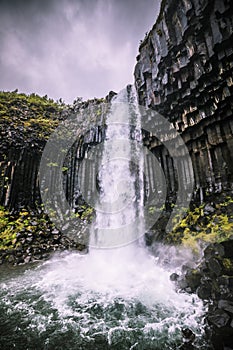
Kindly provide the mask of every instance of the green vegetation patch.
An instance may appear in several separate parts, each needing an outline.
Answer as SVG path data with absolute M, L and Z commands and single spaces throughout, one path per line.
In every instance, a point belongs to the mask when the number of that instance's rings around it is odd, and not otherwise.
M 188 211 L 185 217 L 181 221 L 179 215 L 174 218 L 174 228 L 166 238 L 167 243 L 183 244 L 184 246 L 192 248 L 194 251 L 198 249 L 198 246 L 204 242 L 211 243 L 219 243 L 229 239 L 229 238 L 233 237 L 233 200 L 231 197 L 227 197 L 224 201 L 212 206 L 210 211 L 208 211 L 208 205 L 203 204 Z
M 0 207 L 0 250 L 4 250 L 15 249 L 20 245 L 16 238 L 18 234 L 23 233 L 24 237 L 32 236 L 43 233 L 44 236 L 53 229 L 54 225 L 49 221 L 48 217 L 44 213 L 35 215 L 36 214 L 31 213 L 25 209 L 22 209 L 19 213 L 12 215 L 8 210 L 1 206 Z
M 13 92 L 0 92 L 0 135 L 12 143 L 17 143 L 18 140 L 22 141 L 35 139 L 42 140 L 46 140 L 51 133 L 57 126 L 61 118 L 61 112 L 64 108 L 64 103 L 55 101 L 47 97 L 47 95 L 42 97 L 33 93 L 29 95 L 22 93 L 18 93 L 17 90 Z

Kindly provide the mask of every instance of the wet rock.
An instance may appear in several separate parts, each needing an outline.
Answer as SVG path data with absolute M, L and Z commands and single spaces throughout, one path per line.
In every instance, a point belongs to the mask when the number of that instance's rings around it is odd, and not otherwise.
M 226 208 L 226 209 L 228 216 L 233 216 L 233 203 L 228 203 L 227 207 Z
M 196 269 L 192 269 L 186 273 L 185 278 L 189 287 L 190 287 L 192 292 L 195 292 L 196 290 L 200 284 L 202 276 L 201 272 Z
M 233 258 L 233 239 L 231 240 L 230 240 L 220 243 L 220 245 L 224 250 L 224 257 L 227 258 Z
M 197 288 L 197 293 L 198 297 L 202 299 L 203 300 L 208 300 L 211 296 L 211 284 L 206 282 L 207 283 L 204 283 Z
M 170 276 L 170 280 L 173 281 L 173 282 L 178 280 L 179 276 L 177 273 L 172 273 Z
M 28 255 L 24 257 L 24 263 L 29 263 L 31 261 L 31 257 L 32 256 Z
M 6 257 L 6 261 L 10 264 L 14 264 L 15 262 L 15 257 L 12 255 L 7 255 Z
M 221 300 L 223 299 L 219 300 L 218 304 L 218 308 L 221 309 L 222 309 L 231 314 L 232 316 L 230 317 L 233 317 L 233 302 L 232 302 L 228 300 Z
M 204 214 L 207 215 L 215 212 L 215 209 L 212 205 L 208 204 L 204 207 Z
M 192 292 L 195 292 L 196 285 L 199 283 L 196 290 L 197 295 L 208 304 L 208 311 L 206 316 L 206 320 L 209 326 L 207 327 L 208 339 L 210 339 L 212 345 L 215 350 L 222 350 L 232 344 L 233 334 L 233 263 L 231 247 L 232 249 L 232 239 L 218 244 L 210 244 L 204 251 L 203 259 L 195 269 L 198 273 L 198 280 L 193 279 L 193 273 L 192 269 L 187 270 L 184 275 L 179 277 L 181 279 L 185 277 L 185 280 L 190 288 L 192 285 Z M 183 290 L 187 290 L 187 285 Z
M 33 226 L 37 226 L 38 224 L 38 222 L 36 221 L 32 221 L 29 223 Z
M 179 348 L 181 350 L 196 350 L 197 348 L 193 346 L 194 345 L 187 343 L 182 344 Z
M 222 266 L 219 260 L 215 258 L 209 258 L 211 259 L 207 260 L 207 265 L 210 271 L 213 275 L 220 276 L 222 274 L 223 270 Z
M 179 277 L 176 282 L 177 282 L 177 285 L 179 289 L 186 291 L 187 287 L 188 289 L 189 287 L 188 283 L 184 276 L 179 276 Z
M 213 314 L 208 315 L 207 320 L 208 318 L 209 323 L 217 327 L 217 328 L 221 328 L 225 326 L 229 323 L 230 319 L 230 316 L 224 311 L 220 309 L 218 309 L 214 311 Z
M 147 246 L 151 246 L 154 240 L 155 233 L 154 232 L 154 231 L 147 231 L 145 234 L 145 242 Z
M 184 342 L 191 344 L 193 343 L 196 337 L 194 333 L 188 328 L 184 328 L 186 329 L 182 329 L 182 333 L 184 340 Z
M 56 241 L 60 239 L 60 235 L 57 235 L 53 234 L 53 240 L 54 240 Z
M 56 229 L 53 229 L 51 232 L 52 235 L 59 235 L 60 233 L 60 231 Z
M 206 259 L 206 261 L 212 257 L 217 256 L 225 256 L 225 250 L 223 245 L 222 244 L 214 243 L 216 244 L 212 244 L 208 245 L 204 251 L 204 256 Z

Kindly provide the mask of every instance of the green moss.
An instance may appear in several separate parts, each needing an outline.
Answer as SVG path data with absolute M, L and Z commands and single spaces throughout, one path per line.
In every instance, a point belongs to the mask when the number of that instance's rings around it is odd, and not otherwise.
M 227 272 L 231 272 L 233 269 L 233 261 L 230 259 L 226 258 L 225 257 L 222 261 L 224 267 Z
M 2 207 L 0 207 L 0 249 L 5 249 L 10 248 L 13 246 L 16 236 L 16 234 L 11 225 L 10 220 L 10 216 L 9 212 Z
M 25 238 L 29 236 L 36 240 L 37 235 L 48 235 L 55 226 L 51 221 L 52 217 L 57 215 L 55 214 L 57 213 L 50 211 L 49 216 L 42 212 L 40 214 L 31 212 L 29 210 L 23 209 L 19 212 L 15 214 L 11 214 L 5 207 L 0 206 L 0 250 L 14 250 L 21 244 L 17 239 L 17 234 L 23 233 L 23 235 Z M 94 210 L 87 205 L 83 205 L 79 208 L 81 213 L 75 213 L 73 218 L 77 217 L 85 222 L 91 223 L 94 214 Z
M 173 220 L 174 227 L 172 231 L 168 235 L 166 239 L 169 243 L 181 244 L 194 250 L 198 250 L 198 248 L 201 242 L 205 242 L 212 243 L 217 242 L 219 243 L 228 239 L 233 235 L 233 215 L 226 214 L 225 208 L 232 202 L 232 197 L 228 197 L 222 202 L 217 204 L 216 207 L 217 210 L 212 213 L 207 214 L 209 215 L 204 214 L 204 208 L 205 204 L 188 211 L 185 217 L 180 220 L 179 214 Z
M 28 210 L 23 210 L 18 213 L 14 215 L 10 214 L 8 210 L 3 207 L 0 207 L 0 250 L 4 250 L 13 249 L 17 248 L 17 242 L 16 238 L 18 233 L 22 232 L 26 235 L 43 231 L 45 232 L 48 227 L 53 227 L 53 224 L 50 223 L 48 218 L 45 214 L 41 214 L 36 216 L 27 211 Z M 32 225 L 32 222 L 36 222 L 36 225 Z
M 81 219 L 90 223 L 93 217 L 94 211 L 95 210 L 91 207 L 87 205 L 82 205 L 81 207 L 82 211 L 80 215 L 79 213 L 78 215 Z

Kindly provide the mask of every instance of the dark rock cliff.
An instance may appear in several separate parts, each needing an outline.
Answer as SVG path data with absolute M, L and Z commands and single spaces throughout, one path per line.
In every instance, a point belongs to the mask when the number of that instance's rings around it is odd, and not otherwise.
M 233 3 L 229 0 L 167 0 L 161 2 L 161 11 L 155 24 L 140 45 L 134 74 L 139 103 L 150 109 L 157 111 L 171 123 L 183 139 L 189 151 L 194 172 L 195 182 L 194 201 L 198 206 L 202 201 L 211 203 L 213 207 L 208 204 L 204 207 L 215 211 L 214 205 L 220 201 L 216 214 L 213 229 L 211 227 L 210 210 L 197 215 L 201 208 L 194 208 L 178 228 L 182 242 L 186 237 L 189 230 L 191 239 L 206 231 L 207 242 L 210 234 L 214 234 L 216 223 L 220 223 L 214 240 L 221 243 L 208 246 L 205 251 L 201 264 L 195 269 L 186 272 L 185 286 L 178 285 L 190 292 L 195 292 L 210 306 L 206 317 L 207 331 L 207 336 L 211 341 L 213 348 L 217 350 L 232 349 L 233 325 L 233 310 L 232 305 L 233 297 L 232 274 L 232 239 L 222 242 L 221 237 L 221 229 L 224 235 L 228 231 L 232 238 L 232 213 L 223 212 L 227 205 L 231 206 L 233 185 L 233 115 L 232 111 L 233 103 L 232 95 L 233 89 L 233 49 L 232 45 L 233 33 Z M 177 189 L 175 183 L 176 175 L 172 159 L 165 146 L 156 140 L 156 135 L 145 133 L 144 142 L 159 160 L 166 176 L 170 197 Z M 228 224 L 225 227 L 221 220 L 224 215 Z M 171 241 L 175 241 L 176 235 L 171 231 Z M 156 232 L 156 228 L 149 239 L 151 243 Z M 158 221 L 158 231 L 161 231 L 161 225 Z M 229 203 L 222 197 L 228 196 Z M 190 169 L 184 169 L 187 176 Z M 193 218 L 186 225 L 189 216 Z M 203 227 L 198 226 L 199 221 Z
M 84 245 L 67 237 L 57 230 L 44 210 L 41 198 L 39 178 L 38 174 L 43 150 L 52 133 L 60 123 L 72 115 L 76 118 L 74 127 L 79 136 L 68 154 L 62 167 L 64 191 L 66 198 L 85 226 L 85 222 L 89 221 L 92 213 L 83 199 L 77 183 L 77 175 L 81 163 L 90 145 L 100 143 L 104 137 L 105 130 L 104 126 L 104 116 L 101 109 L 103 99 L 95 99 L 83 102 L 79 99 L 72 106 L 56 103 L 50 99 L 33 94 L 29 96 L 15 92 L 0 92 L 0 208 L 0 264 L 5 261 L 13 264 L 22 263 L 45 258 L 49 252 L 59 249 L 84 249 Z M 55 157 L 49 165 L 51 169 L 51 184 L 54 180 L 54 170 L 58 165 Z M 84 179 L 88 168 L 84 166 L 82 170 Z
M 207 193 L 215 193 L 232 188 L 233 176 L 233 135 L 232 96 L 233 82 L 232 78 L 233 62 L 233 50 L 232 46 L 233 32 L 233 1 L 211 0 L 168 0 L 161 3 L 161 11 L 156 23 L 141 43 L 135 69 L 135 82 L 140 104 L 157 111 L 171 122 L 181 135 L 187 146 L 192 160 L 195 178 L 196 198 L 202 201 Z M 162 160 L 162 165 L 167 178 L 170 192 L 174 191 L 175 172 L 168 153 L 164 147 L 154 142 L 155 138 L 151 136 L 146 138 L 147 143 L 157 157 Z
M 80 135 L 72 150 L 74 154 L 73 161 L 68 161 L 66 170 L 64 169 L 64 185 L 69 201 L 74 197 L 74 187 L 69 184 L 72 183 L 78 169 L 73 163 L 83 159 L 89 144 L 94 144 L 102 141 L 104 130 L 100 128 L 100 124 L 103 124 L 101 111 L 98 107 L 105 99 L 94 99 L 87 102 L 80 102 L 71 106 L 59 105 L 46 98 L 42 98 L 34 94 L 28 96 L 14 92 L 10 93 L 6 93 L 2 92 L 0 96 L 0 134 L 1 138 L 0 159 L 0 204 L 12 211 L 17 211 L 23 208 L 34 209 L 41 203 L 38 179 L 38 172 L 42 153 L 46 143 L 57 126 L 71 115 L 77 114 L 77 123 L 74 127 L 79 131 Z M 57 165 L 51 164 L 51 168 Z M 81 113 L 85 111 L 84 115 Z

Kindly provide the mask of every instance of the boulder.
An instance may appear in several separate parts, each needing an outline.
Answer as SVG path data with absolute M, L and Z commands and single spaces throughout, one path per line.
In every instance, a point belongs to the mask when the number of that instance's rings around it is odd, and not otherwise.
M 229 322 L 230 320 L 230 316 L 224 311 L 220 309 L 216 309 L 212 314 L 209 314 L 207 318 L 208 322 L 218 328 L 222 328 L 226 326 Z

